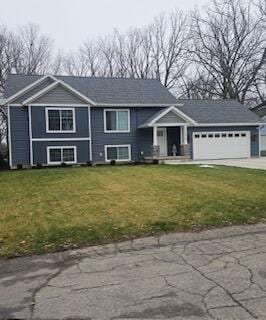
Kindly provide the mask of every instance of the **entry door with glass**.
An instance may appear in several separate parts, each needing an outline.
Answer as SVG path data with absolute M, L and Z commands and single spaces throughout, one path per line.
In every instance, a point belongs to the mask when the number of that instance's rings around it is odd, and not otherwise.
M 167 133 L 166 128 L 157 128 L 157 143 L 159 147 L 159 155 L 162 156 L 167 156 Z

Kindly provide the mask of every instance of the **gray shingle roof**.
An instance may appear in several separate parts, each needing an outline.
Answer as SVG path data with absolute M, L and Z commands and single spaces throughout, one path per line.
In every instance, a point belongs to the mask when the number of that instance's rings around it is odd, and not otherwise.
M 177 103 L 176 98 L 157 80 L 149 79 L 151 80 L 140 79 L 120 78 L 86 77 L 62 76 L 56 76 L 56 78 L 63 81 L 93 101 L 100 104 L 112 103 L 113 104 L 157 104 L 165 105 Z M 42 77 L 37 75 L 9 75 L 6 86 L 5 97 L 9 97 Z
M 123 78 L 84 77 L 64 76 L 56 76 L 56 78 L 63 81 L 93 101 L 99 104 L 147 104 L 160 106 L 179 104 L 183 105 L 177 107 L 188 116 L 198 123 L 214 124 L 221 123 L 258 123 L 263 121 L 257 115 L 241 104 L 233 100 L 177 100 L 158 80 L 147 80 Z M 9 97 L 42 77 L 41 75 L 9 75 L 6 86 L 5 94 L 5 98 Z
M 260 117 L 259 117 L 245 106 L 236 101 L 232 100 L 180 100 L 178 101 L 184 105 L 182 106 L 178 106 L 178 110 L 179 109 L 195 121 L 199 123 L 249 123 L 258 123 L 262 121 Z
M 178 100 L 180 104 L 184 104 L 175 108 L 181 111 L 194 121 L 199 124 L 239 123 L 257 123 L 262 122 L 262 119 L 255 114 L 246 107 L 239 103 L 233 100 Z M 146 127 L 156 118 L 162 114 L 166 110 L 163 108 L 150 118 L 138 127 Z

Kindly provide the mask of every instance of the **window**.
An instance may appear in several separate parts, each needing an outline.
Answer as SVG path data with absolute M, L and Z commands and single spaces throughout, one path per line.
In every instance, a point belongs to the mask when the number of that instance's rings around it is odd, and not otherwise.
M 227 136 L 226 133 L 222 133 L 221 136 L 224 138 Z
M 64 132 L 66 133 L 71 132 L 75 132 L 75 113 L 74 109 L 54 108 L 46 108 L 46 131 L 51 133 L 54 132 Z
M 206 134 L 202 134 L 201 136 L 202 138 L 206 138 L 208 136 Z
M 62 146 L 57 146 L 55 147 L 47 147 L 47 163 L 50 164 L 72 163 L 76 163 L 76 147 L 74 146 L 68 146 L 60 147 Z
M 131 146 L 129 145 L 107 145 L 109 146 L 105 146 L 105 160 L 108 161 L 114 160 L 119 161 L 130 161 L 131 159 Z
M 232 135 L 234 134 L 230 133 L 229 132 L 228 137 L 232 138 L 234 136 Z
M 241 137 L 246 137 L 246 135 L 247 134 L 243 133 L 242 132 Z
M 213 134 L 208 134 L 209 139 L 210 138 L 213 138 Z
M 105 126 L 104 131 L 107 132 L 129 132 L 130 130 L 130 113 L 128 109 L 127 110 L 121 109 L 113 110 L 115 109 L 109 110 L 104 110 L 104 118 Z
M 215 138 L 219 138 L 220 136 L 220 134 L 215 134 Z
M 235 137 L 239 137 L 240 136 L 237 132 L 237 134 L 235 134 Z

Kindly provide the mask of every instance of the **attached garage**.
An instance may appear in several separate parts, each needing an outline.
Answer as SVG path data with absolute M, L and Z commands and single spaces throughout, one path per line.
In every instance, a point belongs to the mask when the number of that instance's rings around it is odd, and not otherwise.
M 250 135 L 250 131 L 218 131 L 214 132 L 193 132 L 193 159 L 196 160 L 214 159 L 239 158 L 250 158 L 250 154 L 251 146 L 250 147 L 251 140 Z

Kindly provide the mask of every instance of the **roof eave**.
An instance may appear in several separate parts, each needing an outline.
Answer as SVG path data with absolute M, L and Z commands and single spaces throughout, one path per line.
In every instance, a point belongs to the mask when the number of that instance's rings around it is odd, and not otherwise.
M 188 126 L 201 127 L 207 127 L 224 126 L 257 126 L 266 125 L 266 122 L 243 122 L 225 123 L 221 123 L 217 122 L 219 123 L 198 123 L 195 125 L 190 125 Z
M 33 89 L 33 88 L 37 86 L 47 79 L 49 79 L 49 78 L 55 81 L 57 81 L 57 80 L 54 76 L 50 75 L 45 75 L 22 89 L 9 97 L 5 99 L 4 104 L 5 105 L 12 103 L 15 100 L 22 95 L 28 92 Z
M 183 104 L 177 103 L 176 104 L 170 103 L 127 103 L 102 103 L 98 102 L 94 104 L 94 106 L 103 107 L 164 107 L 179 106 L 183 106 Z

